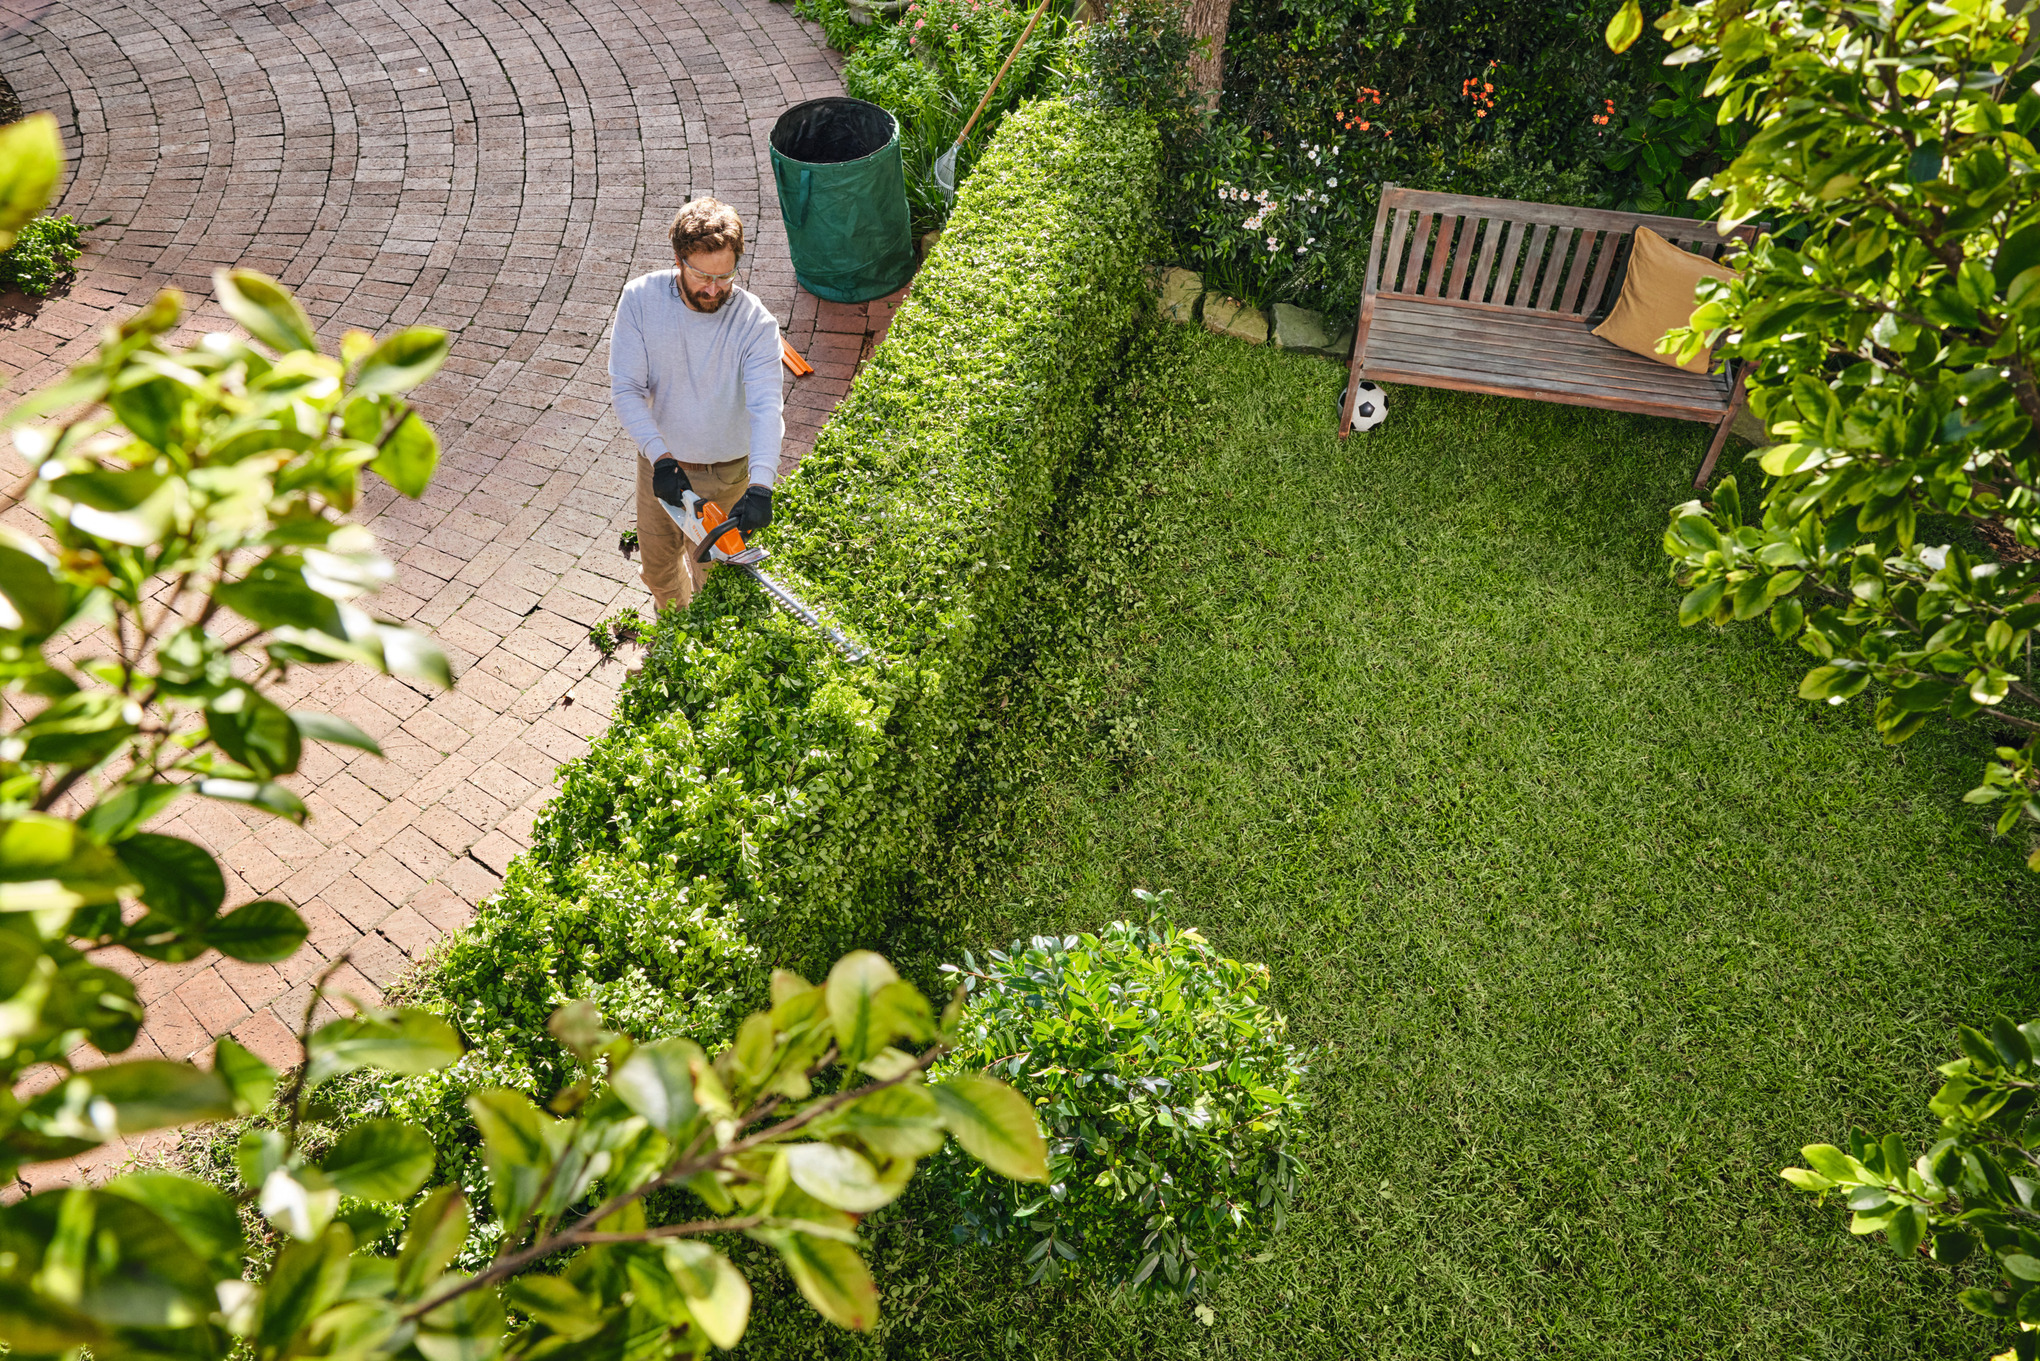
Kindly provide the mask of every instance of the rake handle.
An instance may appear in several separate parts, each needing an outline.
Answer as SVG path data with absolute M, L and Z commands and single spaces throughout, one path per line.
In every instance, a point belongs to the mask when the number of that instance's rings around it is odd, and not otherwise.
M 1002 81 L 1004 76 L 1031 33 L 1036 23 L 1046 8 L 1050 0 L 1040 0 L 1019 39 L 1011 50 L 985 93 L 981 98 L 954 146 L 959 147 L 967 140 L 977 120 Z

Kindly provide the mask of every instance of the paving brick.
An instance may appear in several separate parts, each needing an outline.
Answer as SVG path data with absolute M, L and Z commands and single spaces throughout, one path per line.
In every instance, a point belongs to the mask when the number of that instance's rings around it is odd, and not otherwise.
M 186 979 L 171 995 L 187 1008 L 209 1037 L 226 1032 L 249 1015 L 251 1008 L 243 1002 L 216 968 L 205 967 Z
M 271 1010 L 265 1008 L 254 1013 L 231 1032 L 234 1039 L 273 1067 L 283 1071 L 295 1067 L 302 1060 L 302 1051 L 294 1031 Z

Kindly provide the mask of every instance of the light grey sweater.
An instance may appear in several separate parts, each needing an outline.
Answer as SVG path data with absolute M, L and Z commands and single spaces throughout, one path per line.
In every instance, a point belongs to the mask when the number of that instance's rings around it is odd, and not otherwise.
M 718 463 L 748 454 L 751 483 L 771 487 L 775 482 L 784 430 L 779 329 L 775 318 L 757 297 L 739 286 L 715 313 L 696 312 L 680 297 L 675 268 L 636 277 L 623 290 L 612 334 L 609 370 L 616 413 L 646 458 L 654 462 L 669 453 L 686 463 Z

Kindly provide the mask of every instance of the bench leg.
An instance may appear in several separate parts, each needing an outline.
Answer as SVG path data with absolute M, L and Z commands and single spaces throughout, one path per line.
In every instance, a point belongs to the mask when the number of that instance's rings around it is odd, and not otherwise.
M 1743 377 L 1739 374 L 1733 388 L 1729 409 L 1718 425 L 1707 453 L 1694 482 L 1696 490 L 1704 487 L 1714 469 L 1728 437 L 1732 424 L 1745 405 L 1745 395 Z

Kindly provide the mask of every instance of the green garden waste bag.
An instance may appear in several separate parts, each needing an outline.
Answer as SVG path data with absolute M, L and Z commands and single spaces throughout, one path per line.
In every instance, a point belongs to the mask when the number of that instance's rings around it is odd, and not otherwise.
M 806 102 L 789 109 L 777 120 L 770 139 L 773 171 L 797 282 L 817 297 L 844 303 L 865 302 L 901 288 L 913 276 L 915 259 L 897 122 L 885 109 L 861 100 L 835 96 Z

